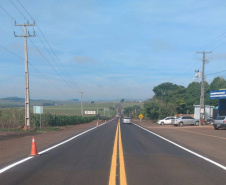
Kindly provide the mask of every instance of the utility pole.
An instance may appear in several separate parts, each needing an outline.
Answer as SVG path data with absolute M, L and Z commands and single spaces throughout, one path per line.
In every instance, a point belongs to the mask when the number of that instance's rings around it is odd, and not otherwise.
M 15 38 L 16 37 L 24 37 L 24 44 L 25 60 L 25 126 L 30 127 L 30 104 L 29 87 L 29 81 L 28 64 L 28 59 L 27 42 L 27 37 L 35 37 L 35 33 L 32 35 L 30 35 L 29 30 L 27 34 L 27 27 L 30 26 L 35 26 L 35 21 L 33 24 L 29 24 L 29 22 L 28 22 L 24 24 L 16 24 L 16 21 L 14 26 L 23 26 L 24 28 L 24 35 L 16 35 L 14 31 Z
M 208 52 L 202 51 L 204 52 L 196 52 L 200 54 L 201 53 L 203 54 L 203 58 L 202 63 L 203 61 L 202 70 L 202 74 L 201 89 L 200 104 L 200 116 L 199 125 L 203 124 L 205 121 L 205 63 L 207 62 L 205 58 L 205 54 L 207 53 L 211 53 L 213 52 Z
M 82 97 L 83 99 L 83 94 L 86 92 L 78 92 L 81 93 L 81 114 L 83 117 L 83 104 L 82 99 L 83 101 Z

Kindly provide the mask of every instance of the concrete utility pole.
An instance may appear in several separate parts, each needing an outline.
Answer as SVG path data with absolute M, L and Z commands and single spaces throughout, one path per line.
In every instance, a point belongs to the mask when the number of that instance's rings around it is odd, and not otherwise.
M 30 104 L 29 87 L 29 81 L 28 64 L 28 59 L 27 42 L 27 37 L 35 37 L 35 34 L 31 35 L 30 35 L 29 30 L 27 35 L 27 26 L 35 26 L 35 23 L 31 24 L 28 22 L 24 24 L 16 24 L 16 21 L 14 26 L 23 26 L 24 28 L 24 35 L 16 35 L 14 31 L 15 38 L 16 37 L 24 37 L 24 43 L 25 59 L 25 126 L 31 127 L 30 126 Z
M 203 124 L 205 120 L 205 65 L 206 61 L 205 56 L 206 53 L 211 53 L 213 52 L 208 52 L 202 51 L 204 52 L 198 52 L 196 53 L 201 53 L 203 54 L 203 58 L 202 63 L 203 61 L 202 70 L 202 74 L 201 89 L 200 104 L 200 116 L 199 125 Z
M 83 117 L 83 101 L 82 103 L 83 94 L 86 92 L 78 92 L 81 93 L 81 114 Z

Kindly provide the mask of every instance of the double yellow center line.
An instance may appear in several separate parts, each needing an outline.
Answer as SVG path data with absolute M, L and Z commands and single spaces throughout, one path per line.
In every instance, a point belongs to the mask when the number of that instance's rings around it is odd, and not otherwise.
M 124 159 L 123 150 L 121 137 L 120 120 L 119 118 L 118 122 L 115 136 L 113 152 L 112 157 L 111 168 L 109 181 L 109 185 L 116 185 L 116 176 L 118 176 L 121 178 L 119 179 L 120 185 L 127 185 L 127 183 L 125 169 Z M 119 157 L 119 174 L 116 174 L 117 168 L 117 160 Z

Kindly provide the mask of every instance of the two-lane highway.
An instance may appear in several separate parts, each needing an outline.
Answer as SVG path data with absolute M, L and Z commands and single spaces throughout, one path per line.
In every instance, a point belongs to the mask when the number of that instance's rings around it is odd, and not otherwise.
M 75 184 L 82 185 L 86 184 L 99 185 L 115 184 L 142 185 L 156 184 L 158 185 L 178 184 L 192 185 L 190 184 L 203 185 L 221 185 L 226 183 L 226 170 L 199 156 L 181 147 L 176 146 L 176 144 L 160 137 L 133 124 L 123 124 L 115 118 L 115 120 L 93 129 L 81 135 L 62 145 L 31 159 L 8 170 L 0 174 L 0 184 Z

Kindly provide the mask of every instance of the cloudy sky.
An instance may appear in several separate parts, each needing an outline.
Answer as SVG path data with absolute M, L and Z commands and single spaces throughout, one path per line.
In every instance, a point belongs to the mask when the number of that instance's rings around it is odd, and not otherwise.
M 24 97 L 24 39 L 20 37 L 14 37 L 14 30 L 17 35 L 23 35 L 23 27 L 14 26 L 15 21 L 19 24 L 25 24 L 28 20 L 31 24 L 35 20 L 36 26 L 30 26 L 28 29 L 31 35 L 35 31 L 36 37 L 30 37 L 28 41 L 30 88 L 30 99 L 58 99 L 65 100 L 75 98 L 80 98 L 79 92 L 85 91 L 84 100 L 129 99 L 144 99 L 153 97 L 152 87 L 165 82 L 171 82 L 185 87 L 195 79 L 195 70 L 202 70 L 202 54 L 197 54 L 197 51 L 212 51 L 211 55 L 206 53 L 206 59 L 210 62 L 206 64 L 206 81 L 211 82 L 216 75 L 226 77 L 226 1 L 218 0 L 207 0 L 203 1 L 187 0 L 98 0 L 69 0 L 65 1 L 55 0 L 41 0 L 37 1 L 21 0 L 0 0 L 0 98 L 12 96 Z

